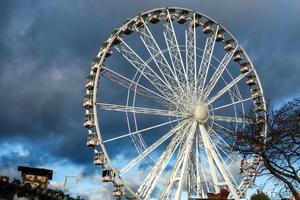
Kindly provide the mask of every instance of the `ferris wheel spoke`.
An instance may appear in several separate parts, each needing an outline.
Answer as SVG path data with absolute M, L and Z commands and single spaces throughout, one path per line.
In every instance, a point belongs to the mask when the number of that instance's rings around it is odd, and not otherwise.
M 226 53 L 222 60 L 215 71 L 207 85 L 205 89 L 204 90 L 203 99 L 201 100 L 205 100 L 209 95 L 211 91 L 214 87 L 220 78 L 225 69 L 231 60 L 233 56 L 233 55 L 236 51 L 238 49 L 238 45 L 236 45 L 235 49 Z
M 203 163 L 201 167 L 201 173 L 203 177 L 207 192 L 211 192 L 210 185 L 213 187 L 215 187 L 216 184 L 217 186 L 217 180 L 215 186 L 214 183 L 211 183 L 207 176 L 208 175 L 210 174 L 211 175 L 211 166 L 212 166 L 213 166 L 213 160 L 211 160 L 212 165 L 211 164 L 210 166 L 210 164 L 208 159 L 210 158 L 202 157 L 201 158 L 202 163 L 205 161 L 206 163 L 204 164 L 208 163 L 209 170 L 207 169 L 207 165 L 203 165 Z M 200 149 L 202 149 L 206 154 L 206 150 L 204 146 L 199 143 L 199 145 Z M 215 172 L 215 168 L 212 168 L 214 170 Z M 204 198 L 205 196 L 206 195 L 202 196 Z M 201 135 L 200 136 L 201 138 Z
M 185 75 L 187 80 L 187 84 L 188 88 L 194 90 L 193 93 L 194 97 L 196 93 L 196 91 L 194 85 L 196 85 L 194 79 L 194 71 L 193 71 L 195 67 L 194 66 L 195 59 L 193 59 L 197 57 L 192 53 L 194 52 L 192 48 L 194 48 L 193 47 L 190 40 L 192 40 L 192 32 L 190 31 L 185 30 L 185 68 L 186 73 Z M 196 78 L 195 79 L 196 81 Z
M 232 153 L 234 152 L 230 152 L 229 153 L 228 157 L 228 158 L 238 166 L 238 164 L 234 161 L 237 159 L 242 160 L 242 157 L 236 152 Z M 226 147 L 228 149 L 232 149 L 232 146 L 229 145 L 224 139 L 224 138 L 219 135 L 219 133 L 212 128 L 211 130 L 219 139 Z M 224 153 L 224 154 L 228 153 L 228 152 L 226 152 L 222 147 L 221 149 Z M 231 157 L 233 156 L 236 158 Z
M 212 103 L 221 96 L 225 93 L 232 87 L 235 85 L 246 76 L 254 69 L 252 69 L 247 72 L 248 73 L 240 74 L 239 76 L 234 79 L 223 88 L 215 95 L 209 99 L 208 98 L 207 105 L 210 105 Z
M 229 174 L 229 178 L 233 184 L 234 187 L 237 187 L 238 185 L 231 172 L 228 167 L 229 166 L 225 164 L 224 160 L 221 155 L 219 151 L 217 150 L 219 149 L 225 154 L 228 159 L 230 157 L 226 154 L 228 153 L 224 151 L 222 147 L 221 147 L 215 142 L 214 142 L 210 136 L 211 135 L 207 135 L 209 139 L 211 144 L 212 144 L 214 151 L 217 153 L 218 157 L 225 168 L 225 169 L 228 173 Z
M 154 101 L 164 105 L 170 106 L 171 105 L 175 105 L 176 103 L 171 99 L 161 95 L 136 82 L 135 82 L 116 72 L 108 68 L 103 66 L 104 71 L 102 75 L 112 81 L 139 94 L 153 100 Z
M 183 160 L 185 154 L 184 149 L 185 148 L 180 148 L 179 152 L 177 156 L 175 164 L 174 163 L 173 168 L 168 177 L 166 181 L 165 187 L 163 189 L 160 194 L 160 195 L 159 199 L 163 200 L 168 198 L 170 195 L 172 188 L 174 185 L 178 180 L 177 176 Z
M 169 51 L 169 55 L 171 59 L 172 64 L 174 68 L 174 75 L 177 81 L 181 81 L 179 82 L 180 87 L 183 82 L 188 82 L 183 61 L 180 51 L 176 35 L 171 17 L 171 16 L 168 9 L 167 10 L 167 15 L 165 19 L 163 24 L 164 26 L 164 37 Z
M 213 129 L 210 130 L 218 137 L 221 142 L 223 142 L 223 145 L 224 143 L 227 148 L 231 148 L 231 147 L 219 134 Z
M 201 167 L 201 172 L 204 180 L 205 186 L 207 191 L 210 192 L 210 189 L 208 180 L 206 176 L 206 174 L 209 174 L 205 172 L 204 171 L 204 167 Z M 202 191 L 202 198 L 205 198 L 204 191 L 203 187 L 201 193 Z
M 172 156 L 178 147 L 180 143 L 182 143 L 183 140 L 185 136 L 185 132 L 181 131 L 176 134 L 168 145 L 164 152 L 161 155 L 159 159 L 155 165 L 152 169 L 151 173 L 147 176 L 143 184 L 139 187 L 138 192 L 139 196 L 143 199 L 149 199 L 151 194 L 155 187 L 159 178 L 160 177 Z
M 121 138 L 125 138 L 126 137 L 135 135 L 141 133 L 154 129 L 160 127 L 176 122 L 181 121 L 180 119 L 177 119 L 163 123 L 153 126 L 143 129 L 132 132 L 125 134 L 103 141 L 103 143 L 106 143 L 121 139 Z
M 137 32 L 140 33 L 140 37 L 144 45 L 150 54 L 162 76 L 169 86 L 169 87 L 173 88 L 177 88 L 177 84 L 180 88 L 180 83 L 176 80 L 176 76 L 174 76 L 174 72 L 173 70 L 168 63 L 164 55 L 161 50 L 152 34 L 144 20 L 142 18 L 139 20 L 142 20 L 144 25 L 141 29 L 136 28 Z
M 194 22 L 185 33 L 186 43 L 186 72 L 188 80 L 188 82 L 191 81 L 191 83 L 194 87 L 194 97 L 196 94 L 196 87 L 195 87 L 197 84 L 197 63 L 196 44 L 196 26 Z M 195 23 L 196 19 L 196 15 L 194 12 L 193 16 L 193 20 Z
M 215 130 L 211 129 L 211 130 L 214 134 L 215 135 L 216 135 L 221 142 L 225 145 L 227 149 L 231 149 L 232 147 L 218 134 Z M 233 159 L 231 155 L 232 153 L 229 152 L 229 154 L 228 151 L 224 150 L 225 149 L 220 146 L 220 144 L 219 146 L 217 142 L 214 142 L 220 149 L 225 155 L 226 153 L 226 155 L 230 160 L 234 161 L 234 157 Z M 236 155 L 240 158 L 238 159 L 243 159 L 238 155 Z M 229 155 L 227 155 L 228 153 Z
M 254 98 L 250 97 L 245 99 L 240 99 L 239 101 L 235 101 L 231 103 L 221 106 L 214 108 L 208 111 L 214 111 L 224 108 L 238 104 L 251 100 L 254 100 L 252 99 Z
M 188 163 L 192 149 L 193 145 L 193 141 L 194 139 L 197 126 L 197 122 L 193 122 L 193 124 L 190 130 L 190 132 L 187 139 L 186 140 L 186 148 L 183 150 L 185 150 L 184 157 L 183 161 L 179 178 L 178 185 L 176 192 L 175 197 L 176 200 L 180 200 L 183 188 L 183 186 L 186 180 L 188 169 Z
M 119 105 L 115 104 L 101 103 L 96 103 L 97 107 L 102 110 L 106 110 L 124 112 L 138 113 L 142 114 L 153 115 L 166 116 L 182 118 L 189 117 L 188 115 L 175 111 L 165 110 L 148 108 L 131 106 Z
M 237 194 L 234 184 L 228 174 L 229 171 L 225 168 L 221 158 L 218 153 L 217 153 L 215 148 L 209 137 L 208 133 L 207 133 L 205 128 L 204 125 L 200 124 L 199 127 L 204 146 L 207 152 L 208 159 L 209 158 L 211 158 L 215 164 L 221 175 L 224 180 L 225 184 L 229 187 L 230 192 L 234 198 L 234 199 L 238 200 L 239 198 L 239 196 Z
M 175 93 L 174 92 L 172 88 L 168 83 L 161 79 L 161 78 L 144 60 L 134 51 L 132 49 L 124 40 L 118 47 L 115 47 L 117 51 L 121 53 L 124 58 L 138 71 L 158 90 L 161 94 L 166 96 L 167 97 L 173 97 Z
M 196 164 L 196 189 L 197 197 L 200 197 L 201 192 L 202 194 L 201 188 L 202 188 L 200 173 L 199 168 L 200 166 L 199 157 L 200 159 L 199 154 L 199 142 L 198 140 L 199 136 L 198 134 L 194 137 L 196 138 L 195 141 L 195 149 L 196 153 L 195 157 L 196 161 L 195 166 Z
M 231 133 L 235 133 L 233 131 L 215 122 L 214 121 L 214 125 L 220 128 L 221 129 L 226 130 L 224 131 Z
M 180 123 L 166 134 L 155 142 L 150 146 L 146 149 L 134 159 L 131 161 L 125 166 L 120 170 L 120 174 L 121 176 L 124 174 L 133 167 L 139 163 L 147 156 L 152 152 L 159 146 L 164 142 L 178 131 L 182 129 L 186 125 L 187 121 L 184 121 Z
M 206 131 L 204 127 L 202 128 L 201 127 L 204 125 L 200 125 L 200 132 L 201 138 L 204 145 L 204 147 L 203 147 L 205 151 L 209 168 L 210 175 L 212 179 L 212 184 L 215 190 L 215 193 L 218 193 L 219 191 L 219 184 L 217 176 L 217 174 L 213 159 L 211 153 L 211 152 L 207 147 L 205 143 L 206 143 L 206 140 L 204 140 L 202 131 L 201 129 L 203 129 L 205 131 Z
M 212 57 L 217 35 L 218 34 L 219 26 L 217 26 L 217 28 L 214 34 L 207 38 L 203 53 L 202 58 L 200 65 L 199 70 L 197 77 L 197 78 L 199 81 L 199 88 L 196 89 L 202 93 L 203 91 L 207 76 L 210 65 L 211 59 Z
M 215 121 L 219 121 L 233 123 L 247 123 L 247 120 L 245 118 L 233 117 L 223 116 L 215 115 L 210 118 Z
M 238 156 L 234 155 L 235 156 L 234 158 L 232 154 L 231 156 L 225 149 L 224 151 L 224 148 L 217 143 L 215 143 L 215 148 L 221 150 L 218 152 L 222 152 L 222 153 L 227 156 L 225 156 L 225 161 L 223 158 L 223 162 L 224 162 L 227 169 L 230 173 L 231 178 L 237 187 L 236 179 L 235 181 L 234 177 L 228 167 L 230 165 L 232 165 L 232 163 L 238 168 L 240 167 L 236 161 L 236 158 Z

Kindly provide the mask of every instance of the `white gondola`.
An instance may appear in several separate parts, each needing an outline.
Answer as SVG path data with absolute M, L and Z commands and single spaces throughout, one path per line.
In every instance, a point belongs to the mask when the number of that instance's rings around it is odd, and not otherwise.
M 251 89 L 251 95 L 253 99 L 258 98 L 262 96 L 262 94 L 259 88 L 255 88 Z
M 203 33 L 208 34 L 212 32 L 213 31 L 213 27 L 211 26 L 213 26 L 213 22 L 210 20 L 209 20 L 205 22 L 203 26 L 203 31 L 202 29 Z
M 192 19 L 190 23 L 190 26 L 195 27 L 193 26 L 197 27 L 201 24 L 201 20 L 200 22 L 201 18 L 201 15 L 200 15 L 196 13 L 194 18 L 193 16 Z
M 149 19 L 150 23 L 155 24 L 159 22 L 160 20 L 160 12 L 154 12 L 150 17 Z
M 109 43 L 107 41 L 103 43 L 100 48 L 100 53 L 103 54 L 103 52 L 104 52 L 106 48 Z
M 94 72 L 96 72 L 98 63 L 100 62 L 100 57 L 96 57 L 92 62 L 91 66 L 91 70 Z
M 99 145 L 99 140 L 97 134 L 95 132 L 89 131 L 89 132 L 86 145 L 89 147 L 95 147 Z
M 95 74 L 91 74 L 87 77 L 86 84 L 85 85 L 86 89 L 91 90 L 94 88 Z
M 102 173 L 102 181 L 105 182 L 112 182 L 114 179 L 116 175 L 113 170 L 109 169 L 111 170 L 103 170 Z
M 140 28 L 144 26 L 144 23 L 142 18 L 141 17 L 139 18 L 135 21 L 135 26 L 138 28 Z
M 133 24 L 131 23 L 130 23 L 125 27 L 124 28 L 122 31 L 122 33 L 127 34 L 125 35 L 129 35 L 133 32 L 134 32 Z M 125 24 L 129 21 L 127 20 L 123 23 Z
M 168 9 L 169 13 L 171 16 L 171 20 L 174 20 L 174 17 L 177 16 L 176 11 L 175 9 Z
M 89 128 L 93 128 L 95 126 L 94 117 L 93 113 L 87 113 L 89 114 L 85 114 L 84 121 L 84 127 Z
M 221 28 L 218 30 L 218 33 L 216 37 L 216 41 L 219 42 L 223 41 L 225 38 L 225 30 Z
M 258 116 L 256 119 L 256 124 L 259 125 L 266 123 L 266 117 L 264 116 Z
M 188 21 L 187 20 L 188 11 L 184 10 L 180 12 L 178 17 L 177 21 L 179 24 L 183 24 Z
M 243 58 L 243 54 L 242 50 L 238 50 L 234 53 L 233 57 L 233 61 L 238 62 L 242 60 Z
M 121 43 L 122 43 L 122 41 L 120 37 L 118 36 L 116 36 L 113 41 L 112 43 L 113 45 L 117 45 Z
M 232 39 L 228 39 L 230 40 L 225 41 L 224 50 L 228 52 L 228 51 L 232 51 L 235 47 L 235 41 Z
M 251 68 L 251 66 L 249 62 L 243 62 L 245 63 L 241 63 L 240 66 L 241 67 L 240 71 L 241 73 L 245 73 L 249 72 L 249 71 Z
M 92 108 L 93 104 L 92 101 L 93 95 L 93 91 L 89 91 L 89 93 L 85 94 L 83 102 L 83 107 L 87 109 L 88 109 Z
M 262 103 L 258 103 L 260 104 L 256 104 L 255 111 L 257 112 L 261 112 L 265 110 L 264 104 Z
M 94 160 L 93 164 L 96 165 L 104 165 L 106 162 L 106 158 L 104 153 L 102 152 L 96 152 L 94 156 Z
M 247 76 L 247 80 L 246 83 L 248 86 L 252 86 L 256 84 L 256 79 L 255 75 L 251 74 Z
M 109 43 L 107 42 L 106 42 L 102 44 L 100 50 L 100 54 L 103 55 L 106 50 L 106 48 Z M 108 57 L 112 55 L 113 51 L 110 49 L 108 49 L 105 55 L 105 57 Z
M 108 50 L 105 55 L 105 57 L 108 57 L 112 55 L 113 53 L 112 49 L 108 49 Z
M 165 22 L 169 22 L 171 19 L 173 21 L 174 20 L 176 15 L 178 14 L 175 13 L 175 9 L 168 9 L 168 13 L 167 11 L 164 13 L 163 13 L 165 16 L 164 20 Z
M 120 199 L 123 195 L 124 197 L 125 192 L 125 188 L 123 184 L 119 184 L 121 185 L 115 185 L 113 191 L 113 195 L 116 199 Z

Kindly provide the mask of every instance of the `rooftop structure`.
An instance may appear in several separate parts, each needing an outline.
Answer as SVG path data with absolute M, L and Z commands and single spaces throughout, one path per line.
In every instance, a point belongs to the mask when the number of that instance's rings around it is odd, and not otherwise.
M 22 174 L 21 175 L 23 180 L 22 180 L 24 184 L 28 183 L 30 184 L 32 188 L 38 188 L 43 189 L 41 190 L 47 189 L 49 179 L 50 180 L 52 180 L 53 171 L 51 170 L 39 168 L 27 167 L 23 166 L 19 166 L 18 169 L 19 172 L 20 170 Z

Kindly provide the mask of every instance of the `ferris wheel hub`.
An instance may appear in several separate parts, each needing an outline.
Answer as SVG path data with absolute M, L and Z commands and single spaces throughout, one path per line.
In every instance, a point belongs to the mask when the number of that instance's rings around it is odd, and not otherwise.
M 203 124 L 204 123 L 208 120 L 209 116 L 208 112 L 208 108 L 207 105 L 201 102 L 200 102 L 196 105 L 194 113 L 194 118 L 199 122 Z

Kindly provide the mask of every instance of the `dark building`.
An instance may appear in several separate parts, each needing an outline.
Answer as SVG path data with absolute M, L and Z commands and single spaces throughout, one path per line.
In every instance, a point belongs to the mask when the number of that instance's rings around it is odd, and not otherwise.
M 29 183 L 33 189 L 35 188 L 39 188 L 42 190 L 43 190 L 47 189 L 49 181 L 50 180 L 52 180 L 53 171 L 51 170 L 39 168 L 27 167 L 23 166 L 19 166 L 17 171 L 21 171 L 21 173 L 23 184 Z

